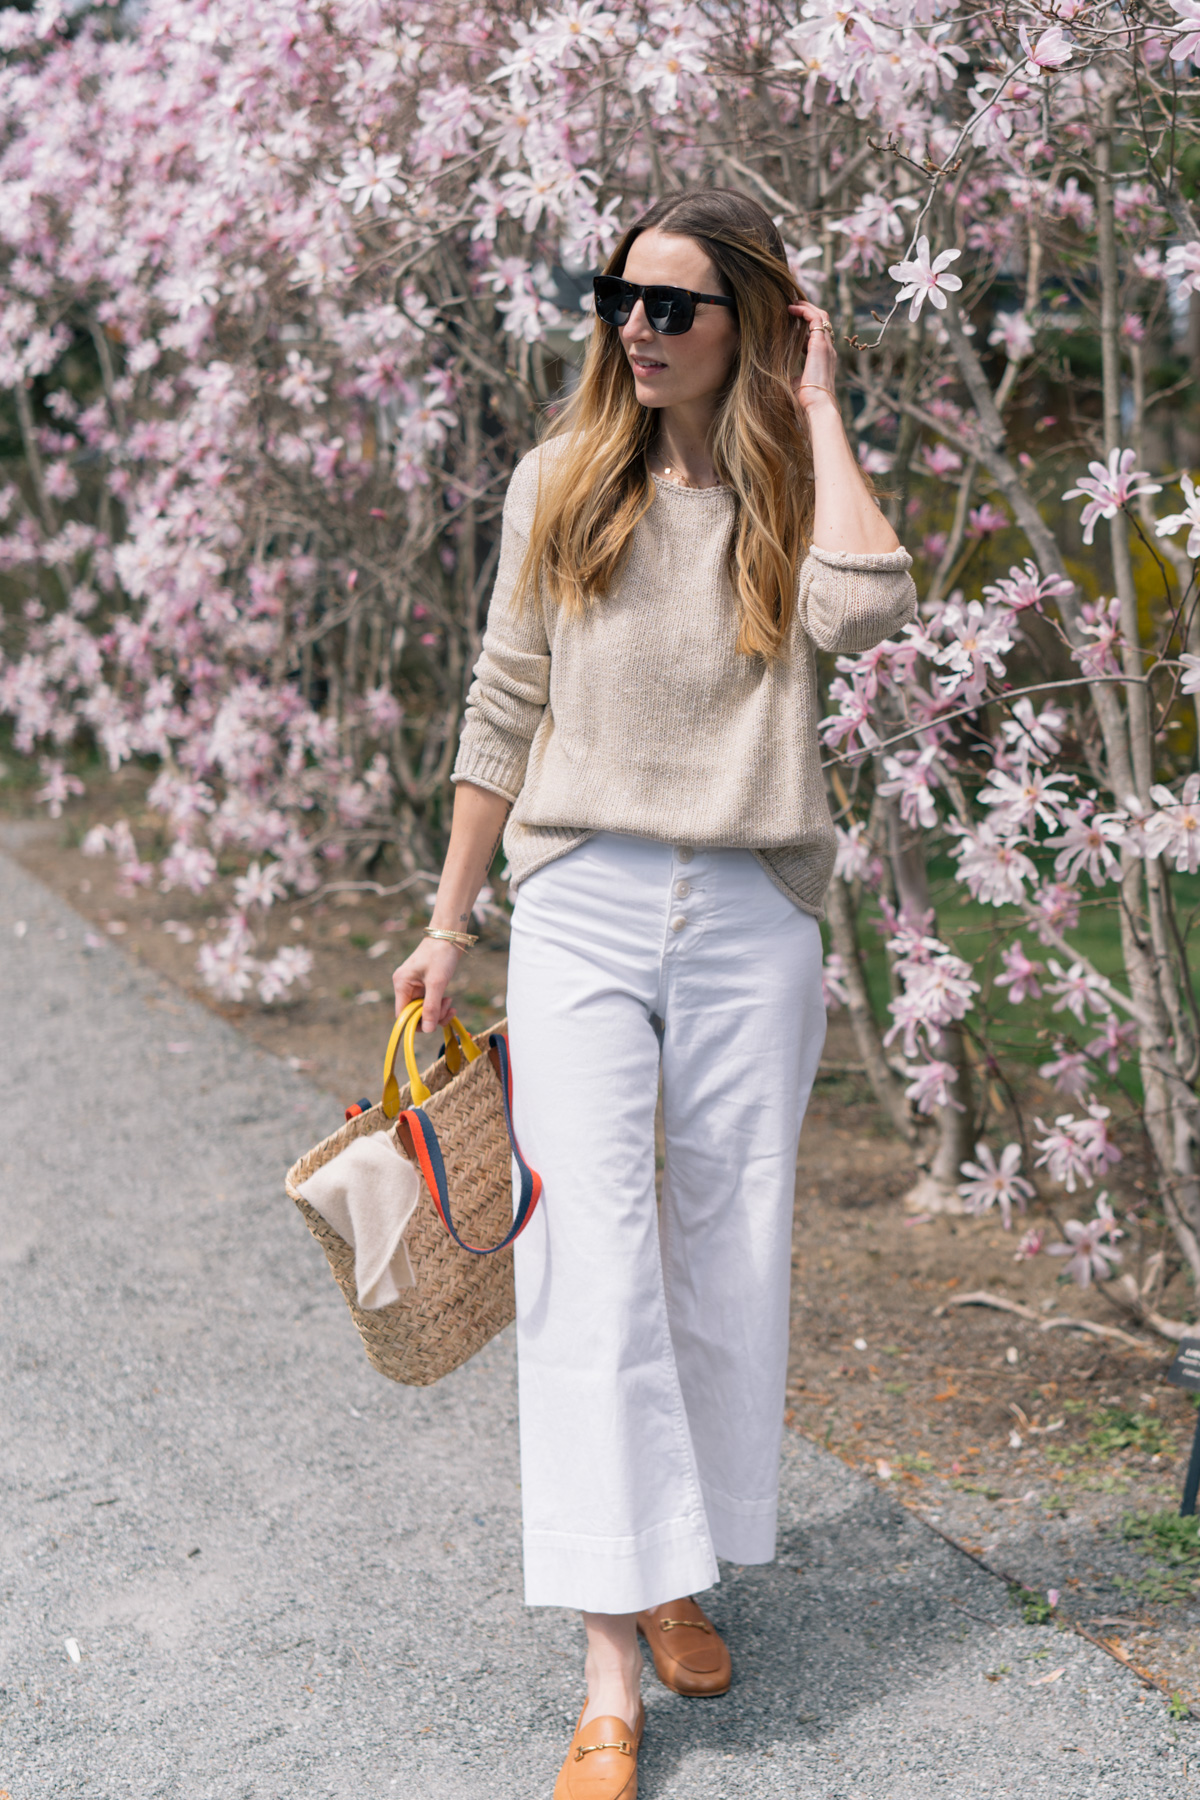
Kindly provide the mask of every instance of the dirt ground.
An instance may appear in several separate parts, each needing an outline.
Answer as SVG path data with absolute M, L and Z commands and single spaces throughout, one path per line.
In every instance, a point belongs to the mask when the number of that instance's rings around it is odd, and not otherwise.
M 1125 1322 L 1103 1295 L 1062 1284 L 1051 1260 L 1014 1261 L 1015 1239 L 995 1218 L 909 1218 L 900 1203 L 915 1174 L 910 1153 L 873 1103 L 844 1020 L 834 1017 L 802 1140 L 798 1172 L 792 1341 L 786 1423 L 884 1484 L 939 1532 L 1014 1581 L 1014 1601 L 1036 1622 L 1083 1625 L 1115 1654 L 1185 1701 L 1200 1706 L 1200 1537 L 1174 1520 L 1198 1412 L 1189 1397 L 1164 1381 L 1173 1351 L 1162 1340 L 1131 1331 L 1132 1343 L 1062 1325 L 1068 1319 L 1124 1329 Z M 304 942 L 315 955 L 312 984 L 296 1002 L 274 1009 L 216 1004 L 215 1010 L 330 1093 L 330 1130 L 350 1099 L 376 1096 L 391 1016 L 390 972 L 416 941 L 428 913 L 420 884 L 402 898 L 359 891 L 327 894 L 270 914 L 270 943 Z M 85 858 L 77 846 L 90 823 L 123 812 L 139 827 L 137 782 L 76 802 L 57 823 L 33 817 L 20 789 L 0 780 L 0 845 L 90 920 L 97 937 L 110 936 L 189 995 L 213 1006 L 194 972 L 197 946 L 220 926 L 211 905 L 180 892 L 120 894 L 111 858 Z M 503 1014 L 506 959 L 502 941 L 485 941 L 460 967 L 456 999 L 464 1022 L 477 1031 Z M 1141 1210 L 1147 1246 L 1158 1241 L 1137 1146 L 1130 1145 L 1110 1187 L 1117 1212 Z M 980 1289 L 1030 1308 L 1037 1321 L 954 1300 Z M 1161 1304 L 1167 1316 L 1188 1317 L 1189 1294 L 1177 1277 Z M 177 1054 L 189 1050 L 182 1022 Z

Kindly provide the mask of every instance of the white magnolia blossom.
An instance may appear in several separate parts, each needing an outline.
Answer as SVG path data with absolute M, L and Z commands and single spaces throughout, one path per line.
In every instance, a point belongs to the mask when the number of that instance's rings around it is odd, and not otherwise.
M 1177 872 L 1193 874 L 1200 868 L 1200 774 L 1192 774 L 1186 781 L 1178 799 L 1163 785 L 1157 784 L 1150 789 L 1150 796 L 1159 809 L 1148 821 L 1145 828 L 1146 854 L 1151 857 L 1164 857 L 1172 862 Z
M 997 1164 L 987 1144 L 979 1143 L 976 1147 L 976 1161 L 962 1162 L 961 1173 L 969 1178 L 957 1188 L 971 1213 L 984 1213 L 994 1204 L 999 1208 L 1004 1229 L 1011 1229 L 1013 1207 L 1024 1210 L 1027 1198 L 1033 1198 L 1033 1184 L 1019 1174 L 1022 1154 L 1019 1144 L 1010 1144 L 1005 1147 Z
M 1186 553 L 1192 557 L 1200 557 L 1200 495 L 1188 473 L 1182 473 L 1178 481 L 1185 497 L 1185 507 L 1181 512 L 1160 519 L 1156 522 L 1155 530 L 1158 537 L 1173 536 L 1186 527 L 1188 531 Z
M 1024 896 L 1025 884 L 1037 882 L 1037 867 L 1020 847 L 1025 840 L 1020 836 L 1001 832 L 992 824 L 983 821 L 972 831 L 952 821 L 951 829 L 961 840 L 953 853 L 957 859 L 959 878 L 967 887 L 973 898 L 994 906 L 1020 903 Z
M 961 256 L 961 248 L 952 248 L 944 251 L 931 261 L 929 240 L 924 234 L 917 238 L 914 257 L 892 265 L 889 270 L 891 277 L 901 285 L 897 297 L 898 304 L 911 299 L 909 314 L 910 321 L 918 320 L 927 297 L 934 308 L 944 310 L 947 305 L 946 293 L 961 290 L 963 280 L 955 274 L 947 272 L 950 264 Z

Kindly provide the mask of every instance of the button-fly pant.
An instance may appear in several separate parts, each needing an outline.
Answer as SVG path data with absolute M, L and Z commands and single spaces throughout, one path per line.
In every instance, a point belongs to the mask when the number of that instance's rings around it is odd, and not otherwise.
M 603 832 L 526 879 L 517 893 L 507 991 L 518 1142 L 544 1181 L 544 1199 L 515 1249 L 526 1602 L 622 1614 L 708 1588 L 718 1577 L 717 1556 L 743 1565 L 773 1558 L 787 1350 L 792 1225 L 798 1136 L 825 1035 L 819 925 L 781 893 L 749 851 L 679 847 Z M 661 1205 L 656 1204 L 655 1116 L 660 1068 L 666 1145 Z

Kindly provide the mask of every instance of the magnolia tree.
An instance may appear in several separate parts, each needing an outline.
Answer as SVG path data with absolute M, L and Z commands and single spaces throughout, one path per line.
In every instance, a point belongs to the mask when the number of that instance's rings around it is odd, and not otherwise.
M 219 895 L 226 920 L 201 946 L 200 973 L 224 999 L 283 1000 L 309 972 L 303 948 L 264 951 L 264 914 L 282 898 L 357 879 L 415 884 L 444 841 L 448 774 L 495 563 L 503 488 L 592 328 L 582 296 L 622 225 L 651 199 L 690 184 L 744 187 L 777 216 L 799 276 L 839 325 L 848 427 L 918 561 L 922 616 L 899 640 L 828 669 L 827 763 L 841 849 L 830 901 L 829 997 L 845 1002 L 875 1090 L 926 1169 L 913 1205 L 1021 1208 L 1036 1172 L 1071 1196 L 1105 1180 L 1130 1132 L 1143 1131 L 1171 1236 L 1118 1274 L 1120 1226 L 1104 1195 L 1051 1246 L 1142 1321 L 1179 1332 L 1157 1309 L 1162 1284 L 1181 1259 L 1200 1281 L 1200 1020 L 1188 957 L 1188 880 L 1200 867 L 1200 773 L 1195 772 L 1200 656 L 1193 564 L 1200 538 L 1184 382 L 1199 353 L 1197 0 L 1158 0 L 1124 11 L 1086 0 L 1019 0 L 1001 13 L 930 0 L 820 0 L 493 7 L 416 0 L 151 0 L 134 13 L 0 9 L 0 365 L 12 450 L 0 558 L 7 607 L 0 698 L 19 752 L 40 758 L 52 815 L 80 788 L 81 749 L 153 769 L 154 842 L 117 817 L 84 846 L 116 854 L 125 884 Z M 1048 1122 L 1025 1118 L 1007 1049 L 1049 1034 L 1041 1073 L 1064 1100 Z M 987 956 L 961 955 L 956 920 L 995 907 Z M 891 990 L 885 1019 L 868 988 L 879 927 Z

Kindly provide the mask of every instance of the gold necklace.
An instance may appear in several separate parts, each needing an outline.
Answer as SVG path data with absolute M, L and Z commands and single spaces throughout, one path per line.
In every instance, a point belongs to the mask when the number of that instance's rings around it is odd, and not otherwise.
M 657 476 L 648 456 L 647 459 L 651 474 L 681 488 L 698 491 L 706 491 L 707 487 L 721 486 L 720 482 L 711 484 L 695 484 L 670 465 L 664 462 L 660 476 Z

